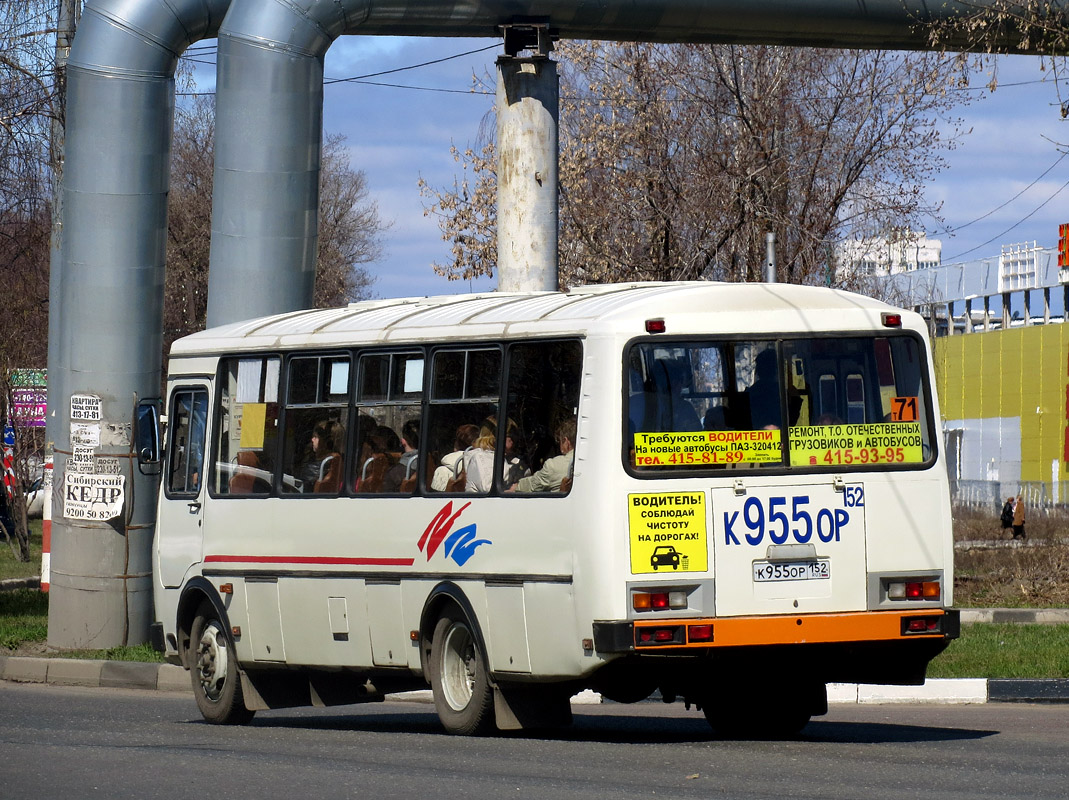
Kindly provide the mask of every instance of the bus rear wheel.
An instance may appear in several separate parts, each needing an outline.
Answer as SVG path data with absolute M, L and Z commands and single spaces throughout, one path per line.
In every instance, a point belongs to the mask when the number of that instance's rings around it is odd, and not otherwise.
M 764 687 L 736 693 L 731 696 L 722 695 L 709 698 L 702 703 L 702 710 L 711 727 L 719 734 L 727 738 L 777 739 L 794 737 L 799 734 L 815 713 L 826 713 L 826 692 L 824 684 L 813 683 L 786 687 L 776 690 Z M 825 706 L 821 710 L 822 699 Z
M 236 654 L 227 634 L 219 614 L 209 602 L 205 601 L 198 609 L 191 632 L 190 668 L 193 690 L 198 707 L 205 720 L 214 724 L 245 724 L 253 718 L 255 712 L 248 710 L 244 703 Z
M 483 735 L 494 732 L 493 691 L 489 683 L 485 659 L 471 626 L 461 611 L 451 608 L 437 621 L 432 638 L 430 662 L 430 681 L 436 710 L 446 732 L 459 735 Z

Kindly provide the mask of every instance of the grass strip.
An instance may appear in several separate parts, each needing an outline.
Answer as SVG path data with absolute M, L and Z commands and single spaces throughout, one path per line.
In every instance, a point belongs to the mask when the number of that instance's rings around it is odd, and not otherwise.
M 34 589 L 20 589 L 11 591 L 0 592 L 0 650 L 15 650 L 26 644 L 44 644 L 47 639 L 48 617 L 48 595 Z M 42 653 L 48 656 L 84 659 L 160 663 L 163 658 L 146 643 L 133 646 L 117 647 L 99 650 L 66 650 Z
M 19 589 L 11 591 L 0 592 L 0 648 L 14 649 L 26 642 L 44 642 L 47 636 L 48 597 L 37 589 Z
M 935 678 L 1001 678 L 1034 679 L 1069 678 L 1069 625 L 1051 625 L 974 623 L 963 625 L 961 638 L 952 642 L 949 647 L 930 664 L 927 676 Z

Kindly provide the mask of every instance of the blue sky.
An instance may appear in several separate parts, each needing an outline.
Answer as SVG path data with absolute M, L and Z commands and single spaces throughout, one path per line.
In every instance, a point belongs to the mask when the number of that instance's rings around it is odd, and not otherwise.
M 386 254 L 370 269 L 377 279 L 375 292 L 384 297 L 491 290 L 497 281 L 451 282 L 434 274 L 430 263 L 448 261 L 449 251 L 434 220 L 426 216 L 417 183 L 421 175 L 435 187 L 449 187 L 460 170 L 448 151 L 452 142 L 462 149 L 475 143 L 493 98 L 470 93 L 472 74 L 492 78 L 499 47 L 493 39 L 445 39 L 343 36 L 328 52 L 325 71 L 327 81 L 399 69 L 488 47 L 488 50 L 359 82 L 328 83 L 325 89 L 325 130 L 347 136 L 352 168 L 363 170 L 383 218 L 394 223 L 385 236 Z M 1044 77 L 1036 58 L 1016 57 L 999 60 L 999 90 L 973 92 L 973 102 L 957 111 L 969 132 L 947 156 L 949 167 L 933 179 L 927 189 L 928 200 L 941 203 L 947 230 L 931 220 L 926 231 L 943 241 L 943 263 L 997 256 L 1001 244 L 1036 241 L 1042 246 L 1056 246 L 1058 223 L 1069 221 L 1069 156 L 1061 160 L 1056 142 L 1069 142 L 1069 124 L 1060 118 L 1055 85 Z M 197 77 L 202 89 L 213 82 L 214 76 Z M 979 75 L 977 85 L 982 87 L 988 78 Z

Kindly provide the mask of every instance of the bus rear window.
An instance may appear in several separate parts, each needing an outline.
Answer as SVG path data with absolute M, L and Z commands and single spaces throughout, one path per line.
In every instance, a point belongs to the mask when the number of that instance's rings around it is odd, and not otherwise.
M 793 468 L 848 470 L 927 463 L 932 454 L 923 350 L 916 339 L 905 334 L 891 337 L 855 336 L 763 340 L 648 342 L 634 344 L 628 355 L 628 389 L 625 449 L 627 461 L 637 472 L 656 471 Z

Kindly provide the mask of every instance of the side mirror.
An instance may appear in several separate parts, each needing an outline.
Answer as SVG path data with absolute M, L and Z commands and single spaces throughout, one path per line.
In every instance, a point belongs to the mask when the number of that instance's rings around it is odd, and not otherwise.
M 161 427 L 162 401 L 158 398 L 154 398 L 140 401 L 137 407 L 135 430 L 135 441 L 139 469 L 142 474 L 159 474 L 162 461 L 162 446 Z

